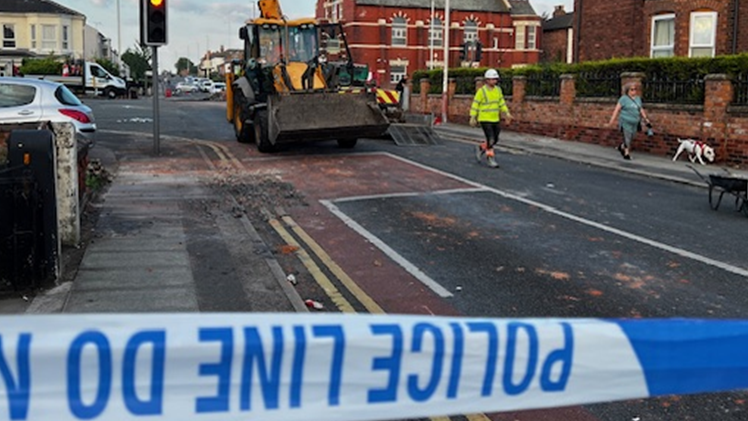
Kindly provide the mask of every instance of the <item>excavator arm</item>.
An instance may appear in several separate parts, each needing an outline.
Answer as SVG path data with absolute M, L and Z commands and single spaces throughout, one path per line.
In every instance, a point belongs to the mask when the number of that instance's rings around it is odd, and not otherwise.
M 279 0 L 258 0 L 258 5 L 260 13 L 260 17 L 266 19 L 272 19 L 279 20 L 283 19 L 283 15 L 281 9 Z

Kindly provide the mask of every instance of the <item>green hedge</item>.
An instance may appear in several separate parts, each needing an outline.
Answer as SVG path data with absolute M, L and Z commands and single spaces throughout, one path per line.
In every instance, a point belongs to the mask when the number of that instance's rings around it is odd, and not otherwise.
M 577 97 L 620 96 L 620 74 L 626 72 L 640 72 L 645 74 L 645 86 L 648 81 L 666 81 L 681 82 L 702 80 L 708 74 L 725 74 L 735 77 L 748 74 L 748 52 L 738 55 L 720 56 L 713 58 L 691 58 L 683 57 L 661 58 L 619 58 L 602 61 L 593 61 L 574 64 L 563 64 L 535 65 L 512 69 L 500 69 L 502 80 L 502 88 L 509 93 L 506 88 L 507 81 L 516 75 L 528 76 L 528 83 L 548 83 L 543 81 L 565 74 L 577 74 Z M 450 76 L 457 79 L 457 94 L 473 94 L 474 88 L 468 81 L 482 76 L 486 69 L 461 68 L 450 70 Z M 441 93 L 442 81 L 442 70 L 438 69 L 429 71 L 417 71 L 413 73 L 414 92 L 420 92 L 420 79 L 427 78 L 431 80 L 431 93 Z M 683 92 L 685 102 L 698 102 L 698 98 L 703 98 L 703 92 Z M 703 89 L 703 84 L 694 83 L 694 90 Z M 541 86 L 538 92 L 546 92 Z
M 63 63 L 52 57 L 46 57 L 48 58 L 36 59 L 24 59 L 20 68 L 21 73 L 26 74 L 53 75 L 61 75 Z

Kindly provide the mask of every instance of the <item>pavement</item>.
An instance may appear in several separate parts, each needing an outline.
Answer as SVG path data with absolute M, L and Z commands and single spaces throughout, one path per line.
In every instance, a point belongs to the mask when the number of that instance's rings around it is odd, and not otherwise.
M 116 176 L 100 202 L 92 205 L 100 207 L 100 216 L 95 224 L 96 239 L 88 244 L 73 281 L 63 283 L 32 298 L 11 294 L 0 297 L 0 314 L 41 313 L 162 312 L 226 311 L 200 302 L 195 279 L 207 270 L 190 260 L 188 230 L 199 231 L 202 222 L 207 230 L 230 222 L 196 220 L 187 215 L 184 203 L 215 200 L 214 193 L 196 177 L 185 172 L 156 170 L 157 166 L 147 148 L 134 148 L 117 157 L 101 145 L 92 151 L 93 157 L 101 159 L 107 168 L 116 168 Z M 668 157 L 632 152 L 632 161 L 624 161 L 613 147 L 567 141 L 543 136 L 506 131 L 501 133 L 500 148 L 516 150 L 531 154 L 543 155 L 613 170 L 685 184 L 706 187 L 707 183 L 692 170 L 684 156 L 676 163 Z M 252 254 L 241 263 L 252 268 L 244 285 L 235 286 L 235 293 L 262 297 L 257 301 L 272 303 L 273 307 L 233 308 L 242 311 L 306 311 L 302 300 L 288 284 L 278 263 L 246 217 L 240 222 Z M 481 129 L 452 124 L 436 126 L 437 132 L 447 138 L 474 142 L 483 137 Z M 727 171 L 716 165 L 704 166 L 692 164 L 702 175 Z M 178 148 L 164 152 L 173 157 L 192 151 L 188 148 Z M 748 178 L 748 170 L 729 169 L 730 176 Z M 227 226 L 224 230 L 231 233 L 232 228 Z

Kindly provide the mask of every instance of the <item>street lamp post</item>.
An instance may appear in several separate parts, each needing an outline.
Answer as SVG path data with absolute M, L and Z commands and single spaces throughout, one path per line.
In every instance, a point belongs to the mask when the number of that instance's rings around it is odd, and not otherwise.
M 447 123 L 448 105 L 448 78 L 449 56 L 449 49 L 450 39 L 449 35 L 450 27 L 450 0 L 445 0 L 445 18 L 444 27 L 445 27 L 444 38 L 443 80 L 442 103 L 442 123 Z

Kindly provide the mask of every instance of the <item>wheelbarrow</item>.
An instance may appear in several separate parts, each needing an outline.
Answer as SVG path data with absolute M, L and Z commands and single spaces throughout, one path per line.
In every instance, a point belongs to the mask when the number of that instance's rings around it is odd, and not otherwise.
M 734 176 L 727 170 L 722 168 L 726 175 L 716 174 L 708 174 L 708 178 L 703 175 L 691 165 L 686 165 L 693 170 L 708 186 L 708 199 L 711 209 L 718 210 L 724 195 L 727 193 L 735 197 L 735 210 L 743 213 L 748 217 L 748 179 Z

